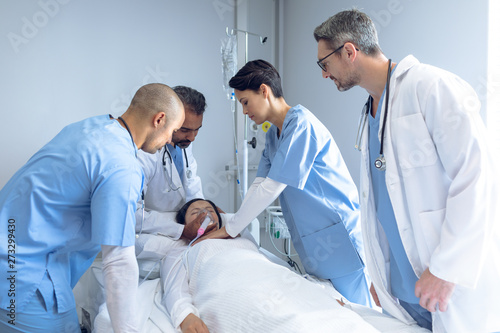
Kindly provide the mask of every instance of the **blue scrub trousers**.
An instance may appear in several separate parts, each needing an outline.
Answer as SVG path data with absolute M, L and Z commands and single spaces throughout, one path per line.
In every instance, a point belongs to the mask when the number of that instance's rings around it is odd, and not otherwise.
M 77 314 L 75 309 L 62 313 L 57 313 L 57 307 L 54 293 L 52 299 L 45 302 L 43 297 L 38 289 L 31 301 L 27 304 L 22 313 L 16 313 L 15 321 L 15 325 L 10 324 L 7 320 L 11 319 L 7 316 L 9 312 L 4 309 L 0 309 L 0 332 L 5 333 L 25 332 L 28 333 L 45 333 L 49 332 L 66 333 L 79 333 L 81 332 Z
M 365 269 L 361 269 L 341 277 L 335 278 L 330 279 L 331 282 L 337 291 L 338 291 L 350 302 L 367 306 L 372 308 L 372 300 L 371 295 L 369 289 L 369 282 L 365 273 Z
M 431 313 L 427 310 L 423 308 L 418 304 L 415 304 L 407 303 L 401 300 L 399 300 L 400 305 L 406 310 L 417 323 L 419 326 L 427 329 L 432 331 L 432 318 Z

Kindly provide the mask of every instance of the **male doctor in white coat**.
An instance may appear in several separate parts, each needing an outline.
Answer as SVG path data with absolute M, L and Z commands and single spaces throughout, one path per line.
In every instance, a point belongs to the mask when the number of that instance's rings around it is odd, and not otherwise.
M 202 124 L 206 103 L 204 95 L 192 88 L 183 86 L 177 86 L 173 88 L 184 104 L 185 114 L 185 119 L 181 128 L 173 134 L 172 143 L 166 145 L 159 151 L 154 154 L 138 152 L 138 158 L 143 168 L 145 178 L 144 183 L 143 201 L 138 204 L 136 214 L 136 254 L 139 261 L 139 267 L 142 273 L 146 274 L 151 265 L 146 260 L 158 261 L 173 247 L 184 245 L 178 241 L 184 231 L 184 226 L 176 223 L 175 216 L 178 210 L 188 201 L 194 198 L 204 198 L 200 178 L 197 174 L 197 164 L 192 152 L 191 144 L 195 139 Z
M 497 208 L 500 202 L 499 194 L 498 173 L 487 145 L 486 130 L 479 113 L 480 103 L 473 89 L 456 75 L 420 62 L 411 55 L 396 63 L 385 57 L 380 48 L 374 24 L 368 16 L 357 10 L 348 10 L 339 13 L 327 20 L 315 29 L 314 35 L 318 45 L 318 62 L 324 77 L 333 80 L 340 92 L 357 85 L 365 89 L 370 94 L 362 115 L 356 144 L 362 152 L 360 193 L 362 223 L 368 270 L 373 282 L 372 294 L 385 311 L 407 323 L 415 322 L 436 332 L 500 332 L 500 219 Z

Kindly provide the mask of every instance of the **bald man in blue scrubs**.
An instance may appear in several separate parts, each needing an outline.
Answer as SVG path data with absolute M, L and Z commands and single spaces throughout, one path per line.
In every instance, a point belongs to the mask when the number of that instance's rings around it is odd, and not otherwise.
M 133 299 L 137 290 L 138 270 L 134 252 L 135 232 L 135 208 L 142 189 L 143 173 L 136 157 L 139 148 L 152 154 L 171 141 L 173 131 L 180 127 L 184 119 L 183 105 L 171 88 L 161 84 L 150 84 L 139 88 L 126 112 L 116 120 L 110 114 L 93 117 L 67 126 L 28 161 L 10 180 L 0 192 L 0 267 L 2 274 L 0 281 L 0 332 L 80 332 L 72 289 L 102 249 L 107 304 L 115 332 L 138 332 Z

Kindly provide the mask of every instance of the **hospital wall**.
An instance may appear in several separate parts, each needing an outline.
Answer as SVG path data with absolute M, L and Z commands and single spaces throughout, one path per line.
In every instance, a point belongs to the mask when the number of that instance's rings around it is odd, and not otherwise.
M 248 59 L 263 58 L 275 64 L 281 71 L 286 101 L 292 105 L 300 103 L 309 108 L 331 131 L 357 184 L 359 180 L 359 155 L 353 148 L 359 112 L 367 93 L 358 87 L 339 94 L 332 81 L 323 79 L 317 64 L 317 45 L 312 35 L 314 28 L 334 13 L 355 6 L 371 15 L 376 22 L 383 51 L 396 62 L 411 53 L 424 62 L 439 66 L 460 75 L 475 88 L 482 102 L 486 103 L 485 97 L 488 0 L 469 1 L 393 0 L 384 1 L 276 0 L 122 0 L 99 1 L 95 0 L 41 0 L 37 1 L 0 1 L 0 8 L 0 118 L 1 159 L 0 168 L 0 187 L 39 149 L 65 125 L 91 116 L 110 113 L 117 116 L 124 112 L 136 89 L 144 83 L 161 82 L 171 85 L 187 85 L 199 90 L 207 97 L 208 107 L 204 123 L 193 147 L 206 195 L 228 211 L 233 211 L 239 204 L 234 171 L 226 172 L 226 166 L 235 165 L 231 108 L 222 87 L 220 46 L 226 27 L 243 29 L 269 37 L 265 45 L 253 36 L 249 38 Z M 256 167 L 264 142 L 264 133 L 259 129 L 249 134 L 258 138 L 257 150 L 249 149 L 249 164 Z M 249 184 L 255 176 L 255 169 L 249 172 Z M 236 115 L 239 125 L 242 118 L 239 110 Z M 241 48 L 244 35 L 238 34 Z M 240 49 L 239 66 L 244 61 Z M 240 164 L 242 147 L 239 140 Z M 241 126 L 237 131 L 241 136 Z

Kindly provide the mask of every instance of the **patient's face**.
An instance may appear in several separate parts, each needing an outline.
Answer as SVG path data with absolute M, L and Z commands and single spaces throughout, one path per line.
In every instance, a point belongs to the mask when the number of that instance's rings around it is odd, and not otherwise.
M 205 234 L 218 229 L 219 221 L 218 217 L 214 209 L 210 203 L 206 201 L 202 200 L 198 200 L 190 205 L 186 212 L 185 220 L 186 222 L 186 227 L 185 229 L 189 232 L 185 232 L 187 237 L 190 239 L 194 239 L 197 235 L 197 231 L 201 225 L 204 219 L 197 219 L 200 213 L 205 209 L 213 222 L 206 229 Z

